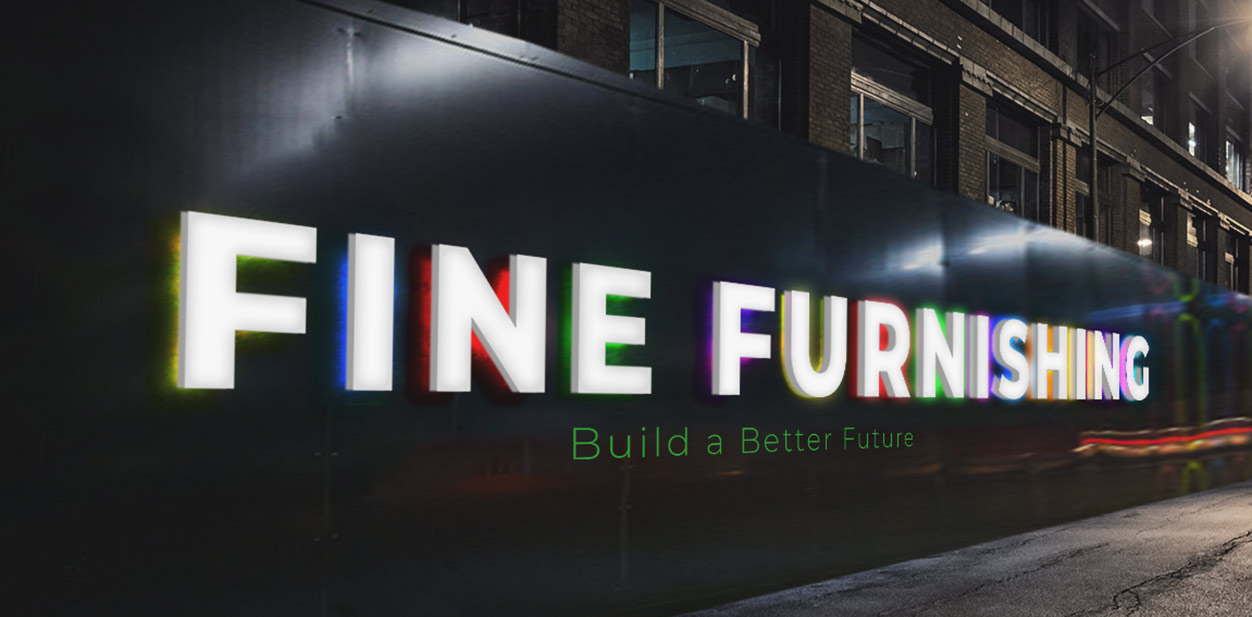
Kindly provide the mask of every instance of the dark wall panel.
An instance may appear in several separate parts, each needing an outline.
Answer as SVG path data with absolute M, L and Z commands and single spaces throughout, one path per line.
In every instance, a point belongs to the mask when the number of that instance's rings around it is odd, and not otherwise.
M 523 43 L 379 3 L 247 2 L 91 3 L 69 11 L 17 13 L 5 117 L 5 247 L 14 297 L 4 307 L 12 424 L 3 532 L 21 614 L 232 615 L 571 615 L 675 612 L 1252 477 L 1245 431 L 1176 448 L 1080 448 L 1086 439 L 1155 440 L 1249 426 L 1248 300 L 1116 251 L 994 211 Z M 740 398 L 707 397 L 709 286 L 714 279 L 1006 316 L 1144 335 L 1151 342 L 1152 396 L 1142 403 L 863 402 L 845 395 L 810 402 L 790 393 L 775 360 L 747 363 Z M 652 396 L 581 399 L 560 393 L 560 340 L 549 337 L 547 394 L 503 397 L 484 390 L 432 400 L 413 389 L 411 357 L 420 344 L 412 285 L 423 248 L 435 242 L 469 247 L 481 263 L 512 252 L 549 258 L 549 330 L 562 325 L 562 268 L 577 261 L 649 270 L 653 296 L 626 309 L 647 319 L 648 343 L 629 360 L 654 367 Z M 318 227 L 318 264 L 241 265 L 241 287 L 308 298 L 308 334 L 240 336 L 234 391 L 182 392 L 174 386 L 179 211 L 194 210 Z M 397 238 L 396 393 L 342 392 L 342 270 L 351 231 Z M 914 432 L 917 446 L 909 450 L 775 455 L 697 454 L 710 431 L 732 438 L 742 428 L 841 432 L 843 427 Z M 691 457 L 571 461 L 570 430 L 578 425 L 637 438 L 641 427 L 691 431 Z M 777 334 L 776 314 L 752 326 Z

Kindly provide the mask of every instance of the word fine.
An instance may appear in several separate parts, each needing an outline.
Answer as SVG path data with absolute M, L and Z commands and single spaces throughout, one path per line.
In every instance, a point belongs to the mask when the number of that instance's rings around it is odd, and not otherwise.
M 960 312 L 918 308 L 910 319 L 902 308 L 889 302 L 826 296 L 819 301 L 820 332 L 810 328 L 811 299 L 806 292 L 720 281 L 712 283 L 709 393 L 718 396 L 740 395 L 740 372 L 745 359 L 770 359 L 776 346 L 772 334 L 743 331 L 744 311 L 774 312 L 781 297 L 781 331 L 777 339 L 779 358 L 788 385 L 800 397 L 829 398 L 849 379 L 851 396 L 862 398 L 927 398 L 1095 400 L 1143 400 L 1149 394 L 1148 343 L 1143 337 Z M 306 325 L 306 298 L 236 292 L 238 256 L 308 263 L 317 262 L 316 228 L 195 212 L 183 212 L 180 246 L 178 384 L 181 388 L 233 389 L 235 331 L 304 334 Z M 510 255 L 506 288 L 497 292 L 467 247 L 432 245 L 430 254 L 429 297 L 415 307 L 429 326 L 428 388 L 434 392 L 469 392 L 476 342 L 514 393 L 543 393 L 546 385 L 548 270 L 544 257 Z M 609 364 L 608 346 L 645 344 L 646 318 L 610 314 L 609 296 L 650 300 L 652 274 L 646 271 L 576 262 L 572 268 L 570 311 L 570 393 L 644 395 L 652 393 L 652 367 Z M 347 234 L 345 388 L 356 392 L 392 390 L 395 289 L 395 239 L 380 236 Z

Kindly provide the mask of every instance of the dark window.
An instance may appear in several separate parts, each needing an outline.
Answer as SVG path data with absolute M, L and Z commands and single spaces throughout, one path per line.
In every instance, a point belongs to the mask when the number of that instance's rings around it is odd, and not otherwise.
M 1074 61 L 1080 73 L 1086 77 L 1091 77 L 1091 62 L 1093 53 L 1097 70 L 1108 67 L 1113 59 L 1117 49 L 1116 34 L 1102 19 L 1085 10 L 1080 10 L 1079 17 L 1077 56 Z M 1107 73 L 1098 80 L 1099 86 L 1109 91 L 1113 90 L 1113 73 Z
M 914 178 L 933 185 L 935 180 L 934 169 L 934 131 L 932 126 L 920 120 L 916 120 L 915 129 L 915 165 L 913 174 Z
M 883 165 L 899 173 L 909 174 L 911 166 L 909 159 L 912 148 L 912 118 L 871 99 L 867 98 L 864 103 L 864 127 L 863 131 L 864 147 L 862 158 L 867 161 Z
M 1144 11 L 1155 18 L 1159 23 L 1168 29 L 1176 18 L 1170 13 L 1170 9 L 1174 4 L 1174 0 L 1142 0 L 1142 6 Z
M 385 0 L 390 3 L 498 33 L 517 38 L 548 47 L 556 47 L 556 3 L 538 2 L 524 2 L 520 0 Z
M 1140 89 L 1141 95 L 1140 116 L 1143 121 L 1149 124 L 1155 124 L 1158 103 L 1157 102 L 1156 80 L 1157 72 L 1154 70 L 1149 70 L 1140 77 Z
M 986 120 L 986 132 L 987 136 L 1032 157 L 1038 158 L 1038 134 L 1037 123 L 1028 120 L 1024 115 L 1005 109 L 990 102 L 987 107 Z
M 1111 185 L 1113 178 L 1113 170 L 1115 162 L 1105 156 L 1101 156 L 1098 172 L 1099 187 L 1101 199 L 1111 198 Z M 1084 147 L 1078 151 L 1076 158 L 1076 174 L 1079 180 L 1089 183 L 1091 176 L 1091 160 L 1089 147 Z
M 1210 280 L 1209 255 L 1207 249 L 1208 222 L 1206 218 L 1194 213 L 1187 213 L 1187 247 L 1193 269 L 1192 276 L 1202 280 Z
M 397 5 L 440 17 L 451 20 L 457 21 L 461 21 L 459 2 L 458 0 L 386 0 L 391 4 Z
M 1028 36 L 1047 47 L 1052 48 L 1054 25 L 1054 13 L 1053 9 L 1055 2 L 1051 0 L 984 0 L 995 12 L 1021 30 Z
M 657 38 L 657 4 L 648 0 L 632 0 L 630 28 L 630 78 L 656 84 Z
M 1092 210 L 1090 197 L 1086 194 L 1076 193 L 1076 210 L 1075 219 L 1076 223 L 1075 234 L 1085 238 L 1094 240 L 1095 222 Z
M 1168 128 L 1168 102 L 1171 95 L 1169 78 L 1161 71 L 1154 68 L 1144 73 L 1139 79 L 1139 85 L 1141 96 L 1140 118 L 1144 121 L 1167 133 L 1171 132 Z
M 1211 164 L 1210 143 L 1210 137 L 1212 129 L 1210 116 L 1207 111 L 1193 100 L 1190 105 L 1188 123 L 1187 146 L 1188 152 L 1202 162 Z
M 897 53 L 863 37 L 854 37 L 852 49 L 852 65 L 858 73 L 891 90 L 925 105 L 931 105 L 931 72 L 928 66 Z
M 462 22 L 472 26 L 511 36 L 518 36 L 520 28 L 520 0 L 461 0 Z
M 897 172 L 928 184 L 934 184 L 933 157 L 934 139 L 932 126 L 914 115 L 901 111 L 878 100 L 867 94 L 853 93 L 851 97 L 850 151 L 855 156 L 867 161 L 885 166 Z
M 1139 255 L 1161 265 L 1165 264 L 1166 236 L 1166 222 L 1164 216 L 1164 192 L 1150 185 L 1144 185 L 1141 189 L 1141 193 L 1139 239 L 1137 243 Z
M 860 117 L 860 111 L 862 99 L 861 95 L 855 93 L 851 96 L 850 115 L 850 151 L 855 156 L 860 158 L 861 152 L 859 148 L 860 140 L 860 134 L 862 127 Z
M 1112 191 L 1113 173 L 1115 162 L 1105 157 L 1101 157 L 1098 172 L 1098 186 L 1099 201 L 1098 206 L 1093 208 L 1087 195 L 1082 196 L 1089 211 L 1086 225 L 1089 232 L 1078 234 L 1091 239 L 1098 239 L 1101 243 L 1112 245 L 1112 228 L 1113 222 Z M 1088 149 L 1079 150 L 1076 160 L 1078 179 L 1090 184 L 1091 172 L 1091 157 Z
M 1227 138 L 1225 145 L 1225 175 L 1228 181 L 1242 191 L 1247 192 L 1248 188 L 1247 181 L 1247 177 L 1244 168 L 1244 150 L 1241 143 L 1231 138 Z
M 1240 282 L 1241 270 L 1239 266 L 1237 257 L 1238 253 L 1238 237 L 1233 230 L 1227 230 L 1225 251 L 1223 264 L 1226 271 L 1226 286 L 1233 291 L 1240 291 Z
M 929 184 L 934 184 L 934 147 L 933 112 L 930 106 L 930 66 L 906 53 L 894 50 L 879 42 L 856 36 L 853 40 L 853 57 L 850 139 L 851 152 L 864 160 L 883 165 L 902 174 Z
M 749 75 L 748 80 L 749 121 L 778 129 L 780 106 L 780 64 L 778 58 L 764 48 L 759 49 L 755 46 L 748 46 L 748 55 Z
M 702 104 L 733 114 L 741 114 L 740 105 L 743 94 L 743 72 L 744 50 L 742 41 L 671 9 L 664 12 L 664 88 L 696 100 Z
M 778 118 L 777 61 L 771 54 L 763 53 L 740 36 L 722 30 L 667 5 L 649 0 L 632 0 L 630 30 L 630 77 L 672 91 L 710 107 L 775 127 Z M 754 24 L 744 21 L 735 27 L 752 28 Z
M 1099 219 L 1098 234 L 1098 241 L 1105 245 L 1110 247 L 1113 243 L 1113 218 L 1114 208 L 1110 197 L 1105 197 L 1102 191 L 1097 214 Z
M 1038 160 L 1039 137 L 1038 122 L 1021 112 L 1006 108 L 990 100 L 987 105 L 986 122 L 988 157 L 987 162 L 988 180 L 987 191 L 989 203 L 999 209 L 1012 212 L 1030 220 L 1045 223 L 1048 219 L 1048 213 L 1041 206 L 1039 198 L 1039 176 L 1040 168 Z
M 988 202 L 998 209 L 1016 214 L 1030 220 L 1043 222 L 1044 217 L 1039 206 L 1038 173 L 1014 161 L 995 153 L 988 153 Z

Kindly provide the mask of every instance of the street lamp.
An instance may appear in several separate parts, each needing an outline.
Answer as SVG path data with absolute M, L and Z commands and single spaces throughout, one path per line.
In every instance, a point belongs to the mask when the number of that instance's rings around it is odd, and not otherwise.
M 1217 30 L 1245 24 L 1252 24 L 1252 16 L 1216 22 L 1204 28 L 1179 35 L 1157 44 L 1143 49 L 1112 64 L 1097 72 L 1097 56 L 1094 52 L 1089 56 L 1090 74 L 1088 85 L 1089 128 L 1091 160 L 1089 189 L 1092 215 L 1096 217 L 1093 225 L 1098 228 L 1099 194 L 1097 121 L 1114 101 L 1132 84 L 1137 81 L 1140 77 L 1179 50 L 1191 43 Z M 1097 103 L 1097 80 L 1114 69 L 1140 57 L 1153 60 L 1123 84 L 1102 104 Z M 1167 50 L 1153 58 L 1152 54 L 1163 49 Z

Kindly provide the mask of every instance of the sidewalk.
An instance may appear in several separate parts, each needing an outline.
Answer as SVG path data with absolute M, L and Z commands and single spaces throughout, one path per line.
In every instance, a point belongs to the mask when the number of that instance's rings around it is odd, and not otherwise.
M 1252 616 L 1252 482 L 1246 482 L 1127 510 L 771 594 L 694 613 L 686 617 L 775 616 L 779 617 L 885 615 L 969 615 L 1006 616 L 1027 615 Z

